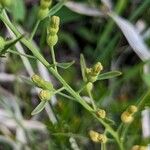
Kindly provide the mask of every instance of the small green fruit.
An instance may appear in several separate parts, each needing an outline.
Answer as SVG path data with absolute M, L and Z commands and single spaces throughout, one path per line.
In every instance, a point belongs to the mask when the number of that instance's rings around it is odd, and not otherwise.
M 41 20 L 42 20 L 47 17 L 48 13 L 49 13 L 49 9 L 48 8 L 44 9 L 40 8 L 38 12 L 38 19 Z
M 58 36 L 56 35 L 51 36 L 53 35 L 49 35 L 47 38 L 47 42 L 50 47 L 51 47 L 55 46 L 58 41 Z
M 93 83 L 89 82 L 86 84 L 86 89 L 87 91 L 91 91 L 93 88 Z
M 40 94 L 39 92 L 39 97 L 41 101 L 49 101 L 51 98 L 53 94 L 53 92 L 51 92 L 48 90 L 41 90 Z
M 51 6 L 52 2 L 51 0 L 41 0 L 40 3 L 40 7 L 44 9 L 49 8 Z
M 52 36 L 57 34 L 57 33 L 59 29 L 60 28 L 54 28 L 50 27 L 48 30 L 50 35 L 52 35 Z

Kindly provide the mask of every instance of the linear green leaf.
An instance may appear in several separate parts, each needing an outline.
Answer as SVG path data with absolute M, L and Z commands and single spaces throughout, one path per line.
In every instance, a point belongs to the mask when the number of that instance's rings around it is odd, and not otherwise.
M 99 75 L 97 79 L 98 80 L 103 80 L 113 78 L 121 75 L 122 73 L 118 71 L 109 71 L 111 72 L 107 72 Z
M 86 64 L 85 59 L 83 54 L 80 54 L 80 60 L 81 70 L 82 76 L 84 81 L 86 82 L 86 78 L 85 74 Z
M 47 101 L 41 101 L 39 105 L 32 111 L 31 115 L 33 115 L 37 114 L 42 111 L 45 107 L 47 103 Z
M 7 43 L 4 48 L 5 49 L 0 50 L 0 55 L 5 54 L 8 49 L 12 46 L 14 45 L 24 37 L 24 35 L 19 36 L 17 39 L 16 39 Z
M 66 1 L 67 0 L 63 0 L 61 1 L 53 7 L 51 8 L 48 15 L 51 16 L 53 15 L 63 7 Z
M 76 61 L 70 61 L 72 62 L 62 63 L 57 63 L 57 66 L 61 68 L 66 69 L 73 65 L 75 62 Z

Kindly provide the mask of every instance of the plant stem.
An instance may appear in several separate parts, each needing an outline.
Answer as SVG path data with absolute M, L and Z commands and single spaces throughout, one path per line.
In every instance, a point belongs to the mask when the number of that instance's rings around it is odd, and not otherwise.
M 106 144 L 102 143 L 101 146 L 101 150 L 106 150 Z
M 29 40 L 31 41 L 33 38 L 36 32 L 40 22 L 40 20 L 37 20 L 37 21 L 31 34 Z
M 97 117 L 95 113 L 93 113 L 93 109 L 84 101 L 80 95 L 73 90 L 59 74 L 54 68 L 48 66 L 50 66 L 50 65 L 46 59 L 41 55 L 38 49 L 34 44 L 33 42 L 29 41 L 25 38 L 23 38 L 20 40 L 33 54 L 47 69 L 61 82 L 64 87 L 72 97 L 76 99 L 77 103 L 78 102 L 87 110 L 101 123 L 114 138 L 116 141 L 120 149 L 121 150 L 123 150 L 123 146 L 121 142 L 120 141 L 118 134 L 112 128 L 112 127 L 103 120 Z M 6 13 L 2 14 L 0 14 L 0 18 L 6 25 L 16 36 L 20 36 L 21 35 L 19 31 L 15 28 L 8 18 Z
M 90 100 L 94 110 L 96 110 L 96 107 L 92 94 L 90 90 L 88 90 L 88 94 L 90 98 Z
M 62 87 L 61 88 L 55 91 L 54 94 L 55 94 L 59 93 L 65 89 L 66 88 Z
M 54 47 L 51 47 L 50 49 L 51 51 L 52 59 L 54 66 L 55 71 L 58 72 L 56 62 L 55 56 Z

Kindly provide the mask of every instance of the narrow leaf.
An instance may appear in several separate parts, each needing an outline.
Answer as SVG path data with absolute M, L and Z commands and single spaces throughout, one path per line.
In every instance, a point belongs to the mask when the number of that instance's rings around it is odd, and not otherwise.
M 64 5 L 66 6 L 71 10 L 77 13 L 82 14 L 88 16 L 94 16 L 95 17 L 104 16 L 104 14 L 97 8 L 92 7 L 87 5 L 84 3 L 69 1 Z
M 66 69 L 73 65 L 75 62 L 76 61 L 70 61 L 72 62 L 62 63 L 57 63 L 57 66 L 61 68 Z
M 35 57 L 30 55 L 21 53 L 16 51 L 10 50 L 6 50 L 9 52 L 16 55 L 20 55 L 28 58 L 35 59 L 37 59 Z
M 87 80 L 85 74 L 86 64 L 85 59 L 83 54 L 80 54 L 80 60 L 81 70 L 83 81 L 87 82 L 85 81 Z
M 116 23 L 122 31 L 127 40 L 132 48 L 139 57 L 140 58 L 144 61 L 150 59 L 150 52 L 148 48 L 144 42 L 141 36 L 134 26 L 128 21 L 124 19 L 113 13 L 111 13 L 110 16 Z
M 31 81 L 31 79 L 25 76 L 18 76 L 18 77 L 21 81 L 22 82 L 23 82 L 29 85 L 34 86 L 36 85 Z
M 12 41 L 7 43 L 4 48 L 5 49 L 0 50 L 0 55 L 5 54 L 8 49 L 12 46 L 15 45 L 19 40 L 20 42 L 20 38 L 21 39 L 25 36 L 23 35 L 20 36 L 16 39 Z
M 45 107 L 47 103 L 47 101 L 41 101 L 39 105 L 32 111 L 31 115 L 35 115 L 42 111 Z
M 122 73 L 118 71 L 109 71 L 111 72 L 107 72 L 99 75 L 97 80 L 103 80 L 113 78 L 121 75 Z
M 51 16 L 53 15 L 63 7 L 66 1 L 67 0 L 61 0 L 60 2 L 55 5 L 55 6 L 51 8 L 48 15 Z

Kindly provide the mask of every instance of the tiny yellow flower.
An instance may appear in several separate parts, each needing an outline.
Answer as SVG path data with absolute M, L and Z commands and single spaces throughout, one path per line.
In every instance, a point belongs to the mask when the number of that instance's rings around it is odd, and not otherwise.
M 102 134 L 99 134 L 98 139 L 99 142 L 102 143 L 106 143 L 107 142 L 107 138 L 106 135 Z
M 41 90 L 39 94 L 39 97 L 41 101 L 49 101 L 51 98 L 53 94 L 53 92 L 51 92 L 48 90 Z
M 99 142 L 98 138 L 99 134 L 99 133 L 92 130 L 89 132 L 89 133 L 91 140 L 95 142 Z
M 98 117 L 104 119 L 106 116 L 106 111 L 102 109 L 98 109 L 98 111 L 96 113 Z
M 131 105 L 130 107 L 129 105 L 128 112 L 132 114 L 133 114 L 137 112 L 138 110 L 138 109 L 135 105 Z
M 132 122 L 134 118 L 133 117 L 129 112 L 126 111 L 122 113 L 121 118 L 122 122 L 125 123 L 131 123 Z

